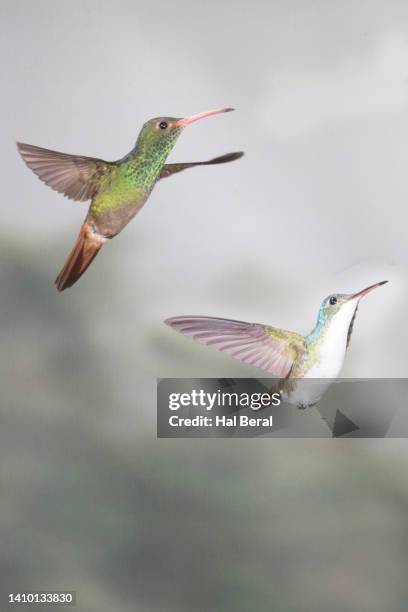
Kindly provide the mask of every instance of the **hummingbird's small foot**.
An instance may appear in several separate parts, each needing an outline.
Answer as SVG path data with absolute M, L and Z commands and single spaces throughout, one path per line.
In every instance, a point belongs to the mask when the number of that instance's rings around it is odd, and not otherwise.
M 300 403 L 302 404 L 298 404 L 298 406 L 297 406 L 299 410 L 304 410 L 309 407 L 308 406 L 307 404 Z

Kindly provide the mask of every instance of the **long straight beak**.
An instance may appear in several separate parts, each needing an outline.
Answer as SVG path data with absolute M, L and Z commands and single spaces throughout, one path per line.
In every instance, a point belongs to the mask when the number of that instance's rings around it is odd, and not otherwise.
M 349 299 L 351 300 L 356 299 L 360 299 L 372 291 L 376 288 L 387 283 L 389 281 L 382 281 L 380 282 L 370 286 L 355 294 L 351 295 Z
M 233 108 L 224 108 L 222 109 L 212 110 L 196 114 L 189 117 L 183 118 L 175 122 L 174 125 L 181 127 L 184 127 L 196 121 L 215 115 L 227 112 L 230 112 L 234 110 Z

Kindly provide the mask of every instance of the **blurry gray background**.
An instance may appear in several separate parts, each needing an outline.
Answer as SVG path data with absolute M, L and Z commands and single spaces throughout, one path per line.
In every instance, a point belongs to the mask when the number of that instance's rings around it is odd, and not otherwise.
M 0 271 L 2 283 L 0 457 L 2 542 L 0 556 L 2 602 L 8 590 L 77 589 L 80 611 L 221 610 L 305 612 L 406 610 L 407 595 L 407 445 L 405 441 L 156 440 L 155 389 L 157 377 L 254 376 L 260 372 L 180 337 L 162 324 L 164 317 L 181 314 L 207 314 L 269 323 L 304 333 L 313 328 L 320 300 L 331 292 L 356 291 L 383 278 L 392 281 L 362 301 L 342 376 L 365 377 L 407 377 L 406 357 L 408 152 L 408 5 L 402 1 L 321 1 L 117 2 L 0 0 L 2 217 Z M 87 206 L 69 201 L 45 186 L 25 167 L 14 148 L 17 140 L 68 152 L 117 159 L 132 147 L 144 120 L 162 114 L 181 116 L 224 105 L 234 106 L 238 112 L 197 123 L 185 130 L 170 158 L 187 162 L 244 148 L 247 156 L 232 165 L 192 170 L 160 183 L 135 221 L 99 255 L 89 272 L 70 290 L 58 296 L 52 282 L 72 246 Z

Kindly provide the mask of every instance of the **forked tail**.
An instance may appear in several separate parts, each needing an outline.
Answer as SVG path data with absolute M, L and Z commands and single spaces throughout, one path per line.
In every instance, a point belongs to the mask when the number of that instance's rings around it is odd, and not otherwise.
M 72 286 L 83 274 L 92 262 L 107 239 L 96 232 L 89 223 L 83 223 L 75 245 L 55 281 L 58 291 L 62 291 Z

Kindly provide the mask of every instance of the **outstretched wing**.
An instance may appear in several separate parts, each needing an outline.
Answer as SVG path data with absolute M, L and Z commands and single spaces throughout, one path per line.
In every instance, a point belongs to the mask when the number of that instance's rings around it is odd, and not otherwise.
M 194 316 L 168 318 L 165 323 L 176 330 L 202 344 L 212 346 L 246 363 L 264 370 L 272 374 L 283 378 L 289 375 L 295 360 L 303 351 L 305 347 L 303 337 L 299 334 L 264 325 L 219 318 Z
M 159 179 L 165 178 L 173 174 L 195 166 L 212 165 L 227 163 L 241 158 L 245 154 L 242 152 L 234 152 L 205 161 L 197 162 L 181 163 L 165 164 L 162 169 Z
M 95 158 L 66 154 L 23 143 L 17 143 L 18 150 L 28 167 L 44 182 L 53 189 L 74 200 L 84 201 L 94 198 L 104 178 L 115 164 Z

